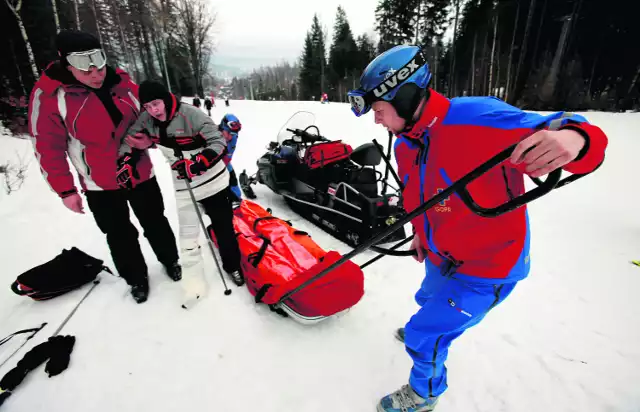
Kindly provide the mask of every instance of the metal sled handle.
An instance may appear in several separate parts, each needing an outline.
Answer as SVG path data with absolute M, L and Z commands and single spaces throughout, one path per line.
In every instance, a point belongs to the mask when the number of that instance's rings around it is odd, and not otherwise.
M 588 173 L 582 174 L 574 174 L 563 179 L 558 182 L 555 188 L 559 188 L 564 186 L 589 174 L 592 173 L 598 169 L 602 164 L 601 162 L 594 170 Z M 536 185 L 540 186 L 546 183 L 546 181 L 544 181 L 539 178 L 531 178 L 531 179 Z
M 516 209 L 531 201 L 536 199 L 548 193 L 555 188 L 560 180 L 562 173 L 562 169 L 556 169 L 547 176 L 549 177 L 536 188 L 521 195 L 497 207 L 491 208 L 485 208 L 477 204 L 465 186 L 455 191 L 460 197 L 464 204 L 476 214 L 483 217 L 496 217 L 500 215 Z
M 410 256 L 417 256 L 417 252 L 414 250 L 396 250 L 401 246 L 406 243 L 407 243 L 413 239 L 415 235 L 413 233 L 412 235 L 404 239 L 399 243 L 395 245 L 390 248 L 385 248 L 375 245 L 371 246 L 371 250 L 372 250 L 382 255 L 395 256 L 399 257 Z M 361 266 L 362 269 L 365 265 Z
M 413 256 L 417 256 L 417 252 L 414 250 L 400 250 L 388 249 L 376 246 L 372 246 L 371 249 L 372 250 L 383 255 L 393 256 L 400 257 Z
M 542 186 L 525 193 L 500 206 L 489 209 L 483 208 L 475 203 L 465 187 L 494 167 L 500 164 L 509 158 L 518 144 L 514 144 L 496 155 L 452 184 L 446 189 L 431 198 L 419 206 L 385 230 L 380 232 L 368 240 L 347 253 L 341 258 L 294 289 L 285 294 L 279 299 L 278 303 L 282 303 L 293 295 L 349 260 L 380 242 L 397 230 L 401 229 L 403 226 L 455 193 L 458 193 L 465 204 L 474 212 L 482 216 L 495 217 L 513 210 L 527 203 L 539 198 L 553 190 L 560 180 L 562 170 L 558 169 L 551 173 Z

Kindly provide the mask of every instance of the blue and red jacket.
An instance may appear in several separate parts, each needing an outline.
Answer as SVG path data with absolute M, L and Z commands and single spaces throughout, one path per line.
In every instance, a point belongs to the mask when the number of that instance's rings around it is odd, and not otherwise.
M 228 133 L 230 134 L 231 138 L 226 140 L 227 142 L 227 153 L 224 159 L 223 160 L 226 165 L 230 164 L 237 145 L 238 135 L 238 133 L 232 132 Z
M 410 131 L 399 135 L 394 146 L 399 174 L 405 185 L 403 193 L 405 210 L 411 211 L 498 153 L 525 138 L 538 129 L 548 128 L 551 121 L 561 119 L 560 129 L 570 128 L 585 136 L 586 148 L 578 159 L 564 166 L 564 170 L 576 174 L 588 173 L 596 169 L 603 161 L 608 140 L 602 130 L 588 123 L 582 116 L 561 112 L 554 113 L 547 116 L 525 112 L 493 97 L 467 97 L 448 99 L 432 90 L 429 99 L 420 118 Z M 530 267 L 529 246 L 530 232 L 526 206 L 494 218 L 480 217 L 467 208 L 457 194 L 452 196 L 413 220 L 414 231 L 428 251 L 427 259 L 447 273 L 476 282 L 505 283 L 520 280 L 527 276 Z M 467 189 L 478 204 L 484 207 L 496 207 L 525 192 L 523 165 L 515 166 L 507 160 L 468 185 Z

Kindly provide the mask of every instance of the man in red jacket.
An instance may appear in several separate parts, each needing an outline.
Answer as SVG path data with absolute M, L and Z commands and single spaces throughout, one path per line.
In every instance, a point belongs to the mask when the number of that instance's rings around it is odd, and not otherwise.
M 489 171 L 467 186 L 471 196 L 483 207 L 496 207 L 524 193 L 524 174 L 538 178 L 560 168 L 575 174 L 585 174 L 593 171 L 603 162 L 607 139 L 604 133 L 581 116 L 562 111 L 545 116 L 523 111 L 493 97 L 464 97 L 449 99 L 428 88 L 431 74 L 423 52 L 416 46 L 397 46 L 380 55 L 366 67 L 360 81 L 360 88 L 348 93 L 352 111 L 359 117 L 373 109 L 375 121 L 396 135 L 395 152 L 399 175 L 404 184 L 403 195 L 405 209 L 411 211 L 495 155 L 517 143 L 510 160 Z M 428 412 L 435 408 L 438 398 L 447 388 L 447 369 L 444 364 L 451 343 L 507 298 L 519 282 L 528 275 L 530 267 L 530 234 L 526 206 L 494 218 L 480 217 L 467 208 L 459 196 L 454 195 L 412 220 L 415 235 L 412 246 L 418 253 L 417 260 L 425 263 L 426 275 L 415 297 L 420 309 L 397 334 L 413 361 L 408 384 L 382 398 L 377 408 L 378 412 Z
M 148 294 L 148 270 L 138 242 L 138 232 L 130 221 L 129 203 L 136 215 L 158 259 L 165 267 L 172 280 L 180 280 L 181 274 L 175 237 L 164 212 L 163 200 L 147 151 L 136 151 L 119 158 L 118 152 L 122 137 L 139 116 L 138 87 L 125 72 L 107 65 L 105 54 L 98 40 L 90 34 L 78 31 L 62 31 L 57 35 L 56 42 L 60 59 L 50 64 L 35 85 L 31 95 L 29 110 L 29 126 L 35 153 L 46 181 L 68 209 L 76 213 L 84 213 L 82 198 L 78 192 L 68 165 L 67 155 L 76 170 L 90 209 L 100 230 L 105 233 L 116 269 L 131 287 L 132 296 L 139 303 L 146 301 Z

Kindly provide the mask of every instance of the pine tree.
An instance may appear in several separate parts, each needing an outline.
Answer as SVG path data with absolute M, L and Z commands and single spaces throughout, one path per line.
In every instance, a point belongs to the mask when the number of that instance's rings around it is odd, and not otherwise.
M 358 49 L 349 25 L 346 14 L 340 5 L 337 10 L 336 20 L 334 26 L 333 44 L 331 46 L 329 54 L 329 77 L 332 93 L 329 94 L 330 99 L 343 101 L 346 94 L 345 90 L 345 83 L 348 84 L 348 78 L 352 78 L 358 67 Z
M 397 45 L 411 43 L 415 43 L 415 36 L 416 10 L 421 0 L 380 0 L 375 10 L 377 23 L 376 28 L 380 36 L 380 40 L 378 46 L 378 52 L 383 52 Z
M 317 15 L 314 15 L 312 26 L 305 39 L 305 43 L 300 62 L 300 92 L 302 99 L 317 99 L 324 90 L 324 76 L 327 69 L 325 45 L 325 37 Z
M 357 70 L 361 73 L 371 61 L 375 58 L 377 54 L 376 47 L 374 42 L 367 34 L 363 34 L 357 38 L 357 42 L 358 52 L 356 66 Z

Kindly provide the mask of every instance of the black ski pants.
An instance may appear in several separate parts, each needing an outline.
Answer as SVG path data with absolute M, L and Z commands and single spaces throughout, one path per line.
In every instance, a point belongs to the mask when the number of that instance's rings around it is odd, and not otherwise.
M 235 234 L 233 226 L 233 210 L 229 190 L 225 189 L 212 196 L 199 201 L 211 221 L 211 227 L 216 237 L 222 261 L 223 269 L 228 273 L 236 271 L 240 269 L 240 264 L 241 256 L 238 243 Z
M 158 260 L 165 266 L 178 261 L 178 253 L 175 236 L 164 213 L 164 205 L 160 188 L 155 177 L 130 190 L 86 191 L 87 202 L 99 228 L 106 235 L 112 258 L 119 275 L 131 285 L 147 281 L 148 271 L 138 240 L 138 232 L 130 220 L 129 209 L 130 205 L 144 231 L 145 236 L 149 242 Z

